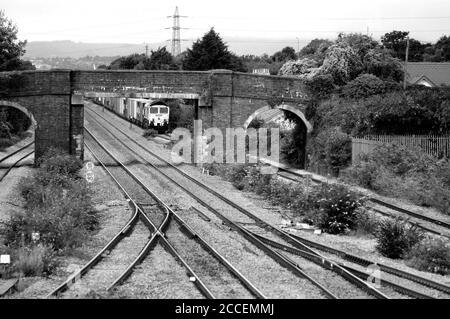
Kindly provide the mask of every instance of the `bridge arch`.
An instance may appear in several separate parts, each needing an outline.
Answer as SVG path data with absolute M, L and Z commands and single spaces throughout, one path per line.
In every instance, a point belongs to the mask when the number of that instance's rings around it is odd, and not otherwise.
M 9 107 L 17 109 L 25 114 L 31 121 L 31 126 L 27 130 L 34 129 L 37 127 L 37 123 L 33 114 L 33 113 L 29 111 L 29 109 L 16 102 L 4 100 L 0 100 L 0 108 L 3 107 Z
M 248 117 L 243 126 L 246 131 L 252 121 L 264 112 L 275 109 L 278 109 L 290 112 L 296 115 L 300 120 L 297 124 L 293 129 L 293 134 L 299 137 L 296 140 L 296 144 L 295 148 L 297 149 L 296 162 L 299 168 L 305 169 L 306 165 L 306 151 L 307 137 L 309 133 L 311 133 L 313 128 L 311 124 L 306 118 L 303 112 L 297 107 L 291 105 L 285 104 L 281 104 L 274 107 L 266 106 L 260 108 L 255 111 Z
M 313 127 L 310 123 L 306 118 L 302 111 L 296 107 L 290 105 L 284 104 L 280 104 L 280 105 L 273 107 L 273 108 L 267 105 L 258 109 L 251 114 L 243 124 L 243 128 L 246 130 L 252 121 L 256 118 L 261 114 L 265 112 L 270 110 L 275 109 L 285 110 L 293 113 L 297 116 L 298 116 L 305 126 L 307 131 L 307 133 L 311 133 Z

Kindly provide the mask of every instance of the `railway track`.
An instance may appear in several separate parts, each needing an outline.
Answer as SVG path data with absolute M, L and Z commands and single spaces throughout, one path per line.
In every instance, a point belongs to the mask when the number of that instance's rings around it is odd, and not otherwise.
M 374 204 L 369 208 L 374 212 L 390 217 L 396 217 L 397 215 L 386 210 L 386 208 L 402 215 L 408 217 L 408 222 L 414 225 L 423 230 L 443 237 L 450 238 L 450 232 L 446 231 L 450 229 L 450 223 L 440 220 L 436 219 L 414 212 L 384 201 L 378 198 L 372 197 L 368 197 L 368 201 Z M 289 169 L 276 166 L 282 171 L 277 173 L 281 177 L 291 181 L 298 182 L 305 178 L 305 176 L 301 174 L 294 172 Z M 421 223 L 421 220 L 443 228 L 441 231 L 436 228 L 429 227 L 425 224 Z M 317 178 L 311 177 L 312 181 L 318 184 L 324 183 L 324 181 Z M 385 209 L 377 208 L 377 205 L 385 208 Z M 416 221 L 410 219 L 412 218 L 416 220 Z
M 35 144 L 33 143 L 35 142 L 31 142 L 8 155 L 0 159 L 0 164 L 10 158 L 14 156 L 19 157 L 12 164 L 11 163 L 5 172 L 4 172 L 0 178 L 0 182 L 10 173 L 13 168 L 17 166 L 20 162 L 30 156 L 34 153 L 34 150 L 30 151 L 27 151 L 29 147 L 30 147 Z
M 270 231 L 280 237 L 295 245 L 305 252 L 303 255 L 304 263 L 312 262 L 328 271 L 333 271 L 348 282 L 354 285 L 354 289 L 358 289 L 362 290 L 368 294 L 380 298 L 387 298 L 386 295 L 373 287 L 367 282 L 362 280 L 344 268 L 322 256 L 317 252 L 300 242 L 286 233 L 270 225 L 240 206 L 231 201 L 212 189 L 184 172 L 150 151 L 143 147 L 138 143 L 133 143 L 143 149 L 154 158 L 157 158 L 160 163 L 156 164 L 151 162 L 144 158 L 132 148 L 128 145 L 134 144 L 122 142 L 116 135 L 116 142 L 122 144 L 122 147 L 135 154 L 135 156 L 162 175 L 193 198 L 209 211 L 239 233 L 249 241 L 266 252 L 270 256 L 280 264 L 294 272 L 298 273 L 299 265 L 297 262 L 278 251 L 271 248 L 256 237 L 245 227 L 226 216 L 211 205 L 211 201 L 197 196 L 198 192 L 194 187 L 200 187 L 213 195 L 213 201 L 218 199 L 244 214 L 256 223 L 262 232 Z M 97 125 L 108 132 L 111 136 L 115 136 L 113 132 L 97 121 L 94 117 L 90 116 L 90 120 L 97 123 Z M 114 128 L 133 142 L 135 141 L 124 132 L 117 128 Z M 185 182 L 179 183 L 180 175 L 189 181 L 190 185 Z M 177 173 L 178 177 L 174 177 L 168 170 L 173 170 Z M 330 292 L 329 297 L 336 297 Z M 299 273 L 299 275 L 308 276 L 304 273 Z M 113 123 L 109 122 L 112 127 L 114 127 Z M 97 112 L 94 116 L 100 116 Z M 314 282 L 312 277 L 310 282 Z M 109 120 L 102 118 L 107 122 Z
M 239 297 L 246 297 L 265 298 L 265 296 L 222 256 L 188 226 L 178 215 L 149 189 L 99 141 L 86 129 L 92 141 L 100 147 L 102 155 L 95 154 L 91 142 L 86 143 L 87 147 L 97 160 L 113 179 L 128 199 L 135 212 L 133 216 L 120 232 L 81 270 L 72 276 L 50 295 L 57 295 L 67 289 L 101 261 L 106 252 L 113 250 L 123 237 L 131 234 L 138 221 L 142 221 L 151 233 L 150 238 L 138 254 L 129 254 L 135 255 L 134 259 L 108 287 L 109 291 L 122 284 L 131 276 L 138 265 L 143 263 L 149 253 L 158 243 L 183 266 L 190 279 L 205 298 L 213 298 L 217 295 L 223 298 L 224 294 L 207 287 L 204 281 L 199 276 L 198 272 L 205 278 L 205 271 L 209 270 L 206 266 L 203 270 L 199 268 L 198 262 L 207 260 L 209 264 L 213 264 L 221 270 L 221 280 L 227 276 L 231 278 L 227 283 L 217 286 L 216 290 L 231 288 L 239 290 L 236 286 L 237 282 L 245 292 Z M 117 167 L 108 169 L 104 164 L 104 157 L 112 158 L 117 163 Z M 184 244 L 196 242 L 190 245 L 191 250 L 175 248 L 181 240 Z M 135 200 L 147 200 L 145 205 Z M 197 244 L 201 249 L 192 249 Z M 153 199 L 153 203 L 149 203 L 149 198 Z M 118 173 L 119 170 L 127 174 Z M 207 279 L 210 283 L 212 278 Z M 125 175 L 129 177 L 125 180 Z M 204 252 L 199 255 L 199 251 Z M 189 266 L 196 263 L 193 267 Z
M 450 287 L 413 274 L 408 272 L 360 258 L 335 249 L 331 247 L 315 243 L 294 235 L 289 234 L 277 229 L 240 207 L 235 207 L 246 215 L 251 217 L 262 227 L 267 228 L 280 237 L 287 241 L 289 245 L 285 245 L 279 248 L 284 250 L 287 246 L 296 249 L 295 254 L 303 254 L 304 258 L 317 259 L 314 261 L 319 262 L 317 257 L 321 258 L 320 262 L 325 263 L 329 262 L 328 260 L 310 248 L 311 247 L 327 253 L 331 253 L 343 259 L 365 267 L 372 265 L 378 266 L 384 273 L 408 280 L 421 285 L 424 287 L 434 289 L 449 294 Z M 134 143 L 152 156 L 163 162 L 165 166 L 172 168 L 182 175 L 198 185 L 202 186 L 206 190 L 233 206 L 237 206 L 207 186 L 196 180 L 191 178 L 185 173 L 138 143 L 131 137 L 119 128 L 115 127 L 116 130 L 120 132 Z M 431 296 L 385 280 L 382 284 L 388 286 L 401 293 L 416 298 L 426 298 Z M 336 265 L 336 269 L 340 268 L 352 273 L 351 267 L 341 265 L 331 262 L 327 265 Z M 362 278 L 367 275 L 353 268 L 353 275 Z M 102 118 L 113 127 L 115 125 L 105 118 Z M 266 239 L 260 237 L 261 242 Z M 252 235 L 258 238 L 257 234 Z M 342 274 L 347 274 L 341 270 Z

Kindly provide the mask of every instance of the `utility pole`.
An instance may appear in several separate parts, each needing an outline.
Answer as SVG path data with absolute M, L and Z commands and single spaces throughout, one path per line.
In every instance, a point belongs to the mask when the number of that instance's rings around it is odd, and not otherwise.
M 145 47 L 145 56 L 148 57 L 148 44 L 146 44 Z
M 176 6 L 175 12 L 173 16 L 166 16 L 169 18 L 173 18 L 172 34 L 172 38 L 171 43 L 172 41 L 171 53 L 174 57 L 178 56 L 181 52 L 181 47 L 180 28 L 180 22 L 179 18 L 184 18 L 188 16 L 180 16 L 178 11 L 178 7 Z M 165 28 L 168 29 L 170 28 Z M 185 29 L 187 28 L 182 28 Z
M 407 71 L 407 67 L 409 52 L 409 36 L 407 36 L 406 54 L 405 55 L 404 73 L 403 89 L 406 90 L 406 85 Z
M 298 51 L 297 49 L 298 54 L 298 58 L 300 56 L 300 52 L 299 39 L 300 38 L 296 37 L 297 41 L 297 47 Z

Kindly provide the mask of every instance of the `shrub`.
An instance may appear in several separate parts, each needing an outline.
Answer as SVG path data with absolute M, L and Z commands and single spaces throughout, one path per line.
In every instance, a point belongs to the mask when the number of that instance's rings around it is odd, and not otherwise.
M 305 82 L 307 89 L 314 98 L 319 99 L 324 99 L 330 96 L 335 88 L 333 76 L 330 74 L 319 73 L 312 77 L 306 80 Z
M 427 173 L 431 164 L 436 160 L 433 157 L 425 153 L 419 149 L 416 149 L 396 144 L 379 145 L 369 156 L 369 161 L 373 161 L 377 164 L 385 167 L 397 175 L 404 175 L 409 172 L 420 173 Z
M 2 232 L 7 243 L 16 246 L 21 244 L 23 235 L 26 243 L 32 242 L 32 232 L 38 232 L 40 236 L 39 242 L 53 247 L 58 250 L 79 246 L 85 239 L 89 232 L 97 228 L 98 221 L 90 199 L 89 192 L 84 180 L 71 181 L 71 188 L 65 192 L 55 187 L 54 185 L 50 188 L 34 183 L 28 189 L 25 197 L 27 201 L 25 213 L 17 213 L 12 215 L 9 221 L 5 222 Z
M 356 194 L 348 190 L 345 186 L 339 185 L 333 185 L 323 184 L 310 194 L 307 199 L 309 211 L 306 216 L 306 219 L 322 228 L 325 232 L 333 234 L 339 234 L 354 228 L 358 213 L 358 209 L 362 204 L 361 198 Z
M 446 275 L 450 274 L 450 247 L 447 240 L 428 238 L 417 244 L 413 247 L 406 257 L 408 265 L 419 270 L 431 272 Z
M 246 175 L 243 181 L 244 189 L 248 191 L 252 191 L 259 195 L 270 195 L 270 184 L 272 180 L 272 175 L 266 174 L 261 174 L 259 165 L 250 165 L 246 170 Z
M 52 176 L 59 175 L 66 176 L 72 178 L 76 178 L 79 170 L 82 168 L 82 161 L 73 156 L 66 153 L 56 148 L 51 148 L 38 160 L 39 170 L 41 172 L 48 173 L 48 176 Z
M 351 161 L 351 140 L 350 136 L 343 132 L 337 127 L 332 127 L 320 132 L 314 140 L 315 146 L 314 154 L 312 154 L 314 161 L 325 164 L 332 169 L 334 174 L 338 174 L 339 170 L 349 165 Z
M 156 137 L 158 135 L 158 131 L 154 129 L 148 129 L 144 131 L 143 136 L 144 137 L 148 138 L 149 137 Z
M 423 238 L 423 233 L 414 226 L 407 225 L 406 223 L 399 219 L 385 219 L 380 222 L 376 235 L 377 241 L 376 249 L 383 255 L 390 258 L 402 258 L 416 244 Z
M 371 213 L 367 211 L 362 211 L 357 214 L 357 215 L 355 223 L 355 230 L 357 234 L 366 235 L 376 235 L 379 223 L 378 219 Z
M 55 254 L 52 248 L 48 246 L 42 245 L 38 245 L 30 247 L 21 247 L 14 251 L 13 254 L 14 261 L 13 266 L 14 270 L 21 273 L 25 276 L 35 276 L 50 275 L 58 265 Z
M 296 60 L 290 60 L 283 64 L 278 73 L 278 75 L 283 76 L 295 76 L 301 78 L 307 78 L 317 71 L 318 67 L 318 63 L 313 59 L 307 58 Z
M 359 185 L 366 188 L 374 189 L 374 183 L 379 173 L 379 167 L 375 163 L 371 162 L 360 161 L 351 167 L 344 170 L 341 175 L 341 179 L 354 182 Z
M 362 156 L 360 161 L 349 168 L 340 177 L 347 181 L 354 182 L 359 185 L 376 191 L 383 195 L 395 197 L 405 198 L 418 205 L 437 207 L 442 213 L 450 214 L 450 181 L 449 172 L 450 166 L 447 161 L 439 161 L 417 149 L 408 149 L 400 145 L 393 144 L 377 147 L 371 154 Z
M 435 176 L 440 176 L 444 186 L 448 188 L 450 188 L 450 160 L 446 160 L 442 161 L 442 160 L 438 162 L 434 170 L 434 172 Z
M 97 217 L 93 208 L 90 195 L 90 190 L 85 180 L 78 177 L 78 170 L 81 166 L 81 162 L 76 158 L 62 153 L 58 150 L 52 149 L 42 156 L 39 169 L 33 177 L 23 178 L 19 184 L 19 189 L 25 201 L 25 211 L 11 215 L 10 221 L 5 222 L 0 230 L 8 245 L 17 247 L 26 244 L 33 244 L 32 233 L 37 232 L 40 236 L 38 243 L 46 245 L 56 250 L 60 250 L 80 245 L 92 230 L 96 229 L 98 222 Z
M 367 97 L 373 95 L 379 94 L 384 92 L 387 88 L 384 81 L 383 81 L 376 76 L 371 74 L 362 74 L 342 87 L 342 95 L 347 98 L 351 98 L 356 99 Z
M 228 180 L 232 182 L 233 186 L 240 190 L 243 190 L 245 186 L 244 178 L 246 177 L 247 173 L 246 165 L 242 164 L 234 164 L 236 165 L 231 165 L 230 168 Z

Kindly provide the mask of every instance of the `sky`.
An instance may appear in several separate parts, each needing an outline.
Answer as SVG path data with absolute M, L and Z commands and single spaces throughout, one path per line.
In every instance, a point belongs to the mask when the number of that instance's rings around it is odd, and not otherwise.
M 403 30 L 410 31 L 410 36 L 421 41 L 434 42 L 444 34 L 450 34 L 450 0 L 432 0 L 424 1 L 374 0 L 370 1 L 352 0 L 296 0 L 261 0 L 257 1 L 241 0 L 190 0 L 186 1 L 162 0 L 71 0 L 0 0 L 0 8 L 5 10 L 7 16 L 15 22 L 19 29 L 19 38 L 30 41 L 71 40 L 79 42 L 138 43 L 160 42 L 170 39 L 173 20 L 167 17 L 173 14 L 177 5 L 179 9 L 179 14 L 188 17 L 180 18 L 181 29 L 181 38 L 193 41 L 199 38 L 212 27 L 223 37 L 256 38 L 270 42 L 277 38 L 292 39 L 293 43 L 316 38 L 335 38 L 339 32 L 357 32 L 368 33 L 378 40 L 384 33 L 394 30 Z

